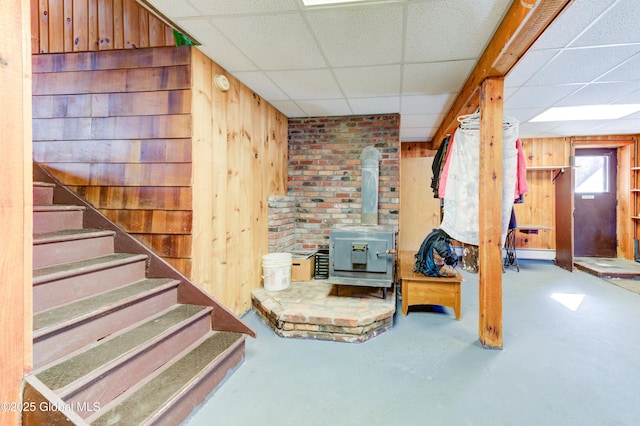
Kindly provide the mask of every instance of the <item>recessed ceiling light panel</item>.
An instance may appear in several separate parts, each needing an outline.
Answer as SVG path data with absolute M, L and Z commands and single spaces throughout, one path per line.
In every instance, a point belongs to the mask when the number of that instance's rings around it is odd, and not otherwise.
M 590 105 L 566 107 L 552 107 L 530 120 L 530 122 L 570 121 L 585 120 L 609 120 L 618 119 L 623 117 L 640 111 L 640 104 L 607 104 L 605 105 Z

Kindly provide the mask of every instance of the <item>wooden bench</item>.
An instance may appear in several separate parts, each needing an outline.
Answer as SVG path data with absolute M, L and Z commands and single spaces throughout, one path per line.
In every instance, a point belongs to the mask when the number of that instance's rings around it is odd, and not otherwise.
M 400 267 L 400 274 L 402 298 L 402 315 L 407 315 L 409 306 L 416 305 L 439 305 L 453 308 L 455 313 L 456 319 L 460 321 L 461 311 L 461 297 L 460 284 L 463 279 L 459 271 L 456 269 L 456 277 L 429 277 L 422 274 L 413 272 L 415 264 L 415 253 L 410 251 L 400 251 L 399 255 Z

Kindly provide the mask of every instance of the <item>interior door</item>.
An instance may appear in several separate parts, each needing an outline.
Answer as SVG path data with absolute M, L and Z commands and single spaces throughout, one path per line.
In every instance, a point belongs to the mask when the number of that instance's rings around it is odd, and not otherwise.
M 574 175 L 574 169 L 569 168 L 557 174 L 554 181 L 555 189 L 555 201 L 556 215 L 555 219 L 556 233 L 556 265 L 569 271 L 573 271 L 574 261 L 574 205 L 573 201 Z
M 617 148 L 601 148 L 599 149 L 576 149 L 575 163 L 574 202 L 574 250 L 575 256 L 596 257 L 616 257 L 617 253 L 616 228 L 616 216 L 617 190 L 616 186 L 617 172 Z

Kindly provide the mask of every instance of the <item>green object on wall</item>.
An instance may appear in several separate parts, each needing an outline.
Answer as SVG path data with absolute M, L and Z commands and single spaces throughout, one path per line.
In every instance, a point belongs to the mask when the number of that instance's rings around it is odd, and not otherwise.
M 186 36 L 177 30 L 173 29 L 174 38 L 176 43 L 176 46 L 195 45 L 197 44 L 195 43 Z

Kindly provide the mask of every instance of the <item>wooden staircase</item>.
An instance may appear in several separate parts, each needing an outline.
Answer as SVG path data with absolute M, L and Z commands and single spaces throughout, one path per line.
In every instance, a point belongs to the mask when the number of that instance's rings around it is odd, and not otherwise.
M 35 409 L 23 412 L 23 424 L 55 424 L 98 425 L 179 424 L 243 361 L 246 335 L 255 336 L 255 332 L 160 258 L 122 231 L 84 201 L 67 203 L 76 196 L 36 165 L 34 175 L 33 309 L 33 373 L 25 378 L 24 405 Z M 61 198 L 64 204 L 53 204 L 54 198 Z M 121 253 L 118 247 L 134 248 Z

